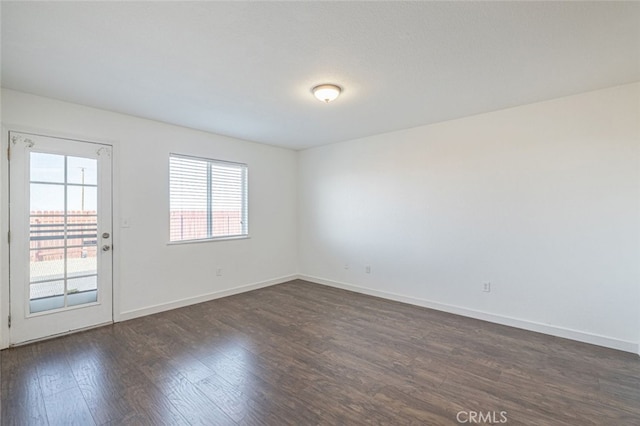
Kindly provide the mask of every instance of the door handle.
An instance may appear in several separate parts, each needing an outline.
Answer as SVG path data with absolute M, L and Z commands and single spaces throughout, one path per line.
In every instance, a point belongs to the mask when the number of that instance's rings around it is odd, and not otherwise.
M 107 245 L 105 245 L 102 247 L 102 251 L 108 252 L 106 251 L 109 251 L 111 248 L 111 246 Z

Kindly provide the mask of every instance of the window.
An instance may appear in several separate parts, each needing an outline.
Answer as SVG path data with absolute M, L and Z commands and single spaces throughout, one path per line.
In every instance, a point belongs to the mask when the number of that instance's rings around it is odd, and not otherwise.
M 248 233 L 248 169 L 246 164 L 235 163 L 180 155 L 170 154 L 170 242 L 240 237 L 246 237 Z

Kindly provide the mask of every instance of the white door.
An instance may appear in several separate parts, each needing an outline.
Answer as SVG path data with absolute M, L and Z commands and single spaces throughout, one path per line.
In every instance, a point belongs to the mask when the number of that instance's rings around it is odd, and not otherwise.
M 112 322 L 112 290 L 111 147 L 106 145 L 23 133 L 9 132 L 10 154 L 10 303 L 11 309 L 10 342 L 15 344 L 106 323 Z

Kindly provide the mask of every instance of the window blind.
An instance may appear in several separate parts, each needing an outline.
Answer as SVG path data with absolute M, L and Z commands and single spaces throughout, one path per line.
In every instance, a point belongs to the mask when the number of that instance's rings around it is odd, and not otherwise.
M 170 154 L 170 242 L 248 236 L 248 168 L 246 164 L 228 162 L 174 154 Z

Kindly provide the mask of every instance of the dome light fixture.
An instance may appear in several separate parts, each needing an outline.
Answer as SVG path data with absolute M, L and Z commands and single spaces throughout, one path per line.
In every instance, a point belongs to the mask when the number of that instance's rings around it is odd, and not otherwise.
M 332 84 L 322 84 L 317 86 L 313 87 L 312 92 L 317 99 L 323 102 L 328 103 L 336 99 L 340 94 L 342 90 L 339 86 Z

